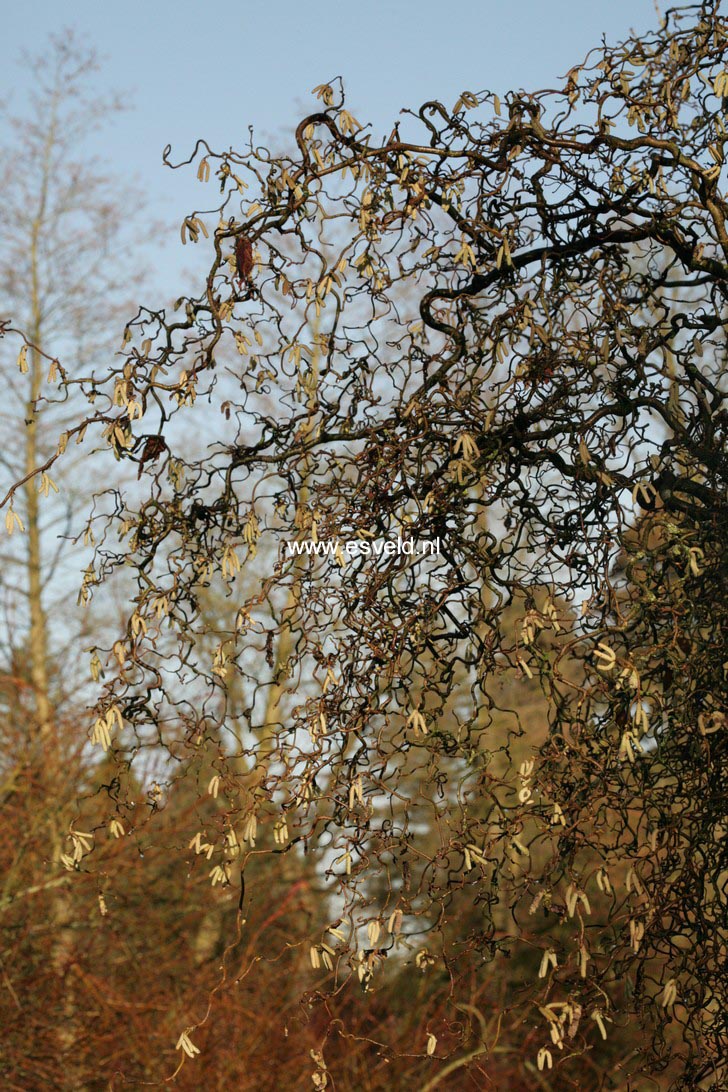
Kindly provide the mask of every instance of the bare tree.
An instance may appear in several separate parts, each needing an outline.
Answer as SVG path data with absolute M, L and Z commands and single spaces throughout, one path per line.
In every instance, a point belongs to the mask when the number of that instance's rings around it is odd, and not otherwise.
M 71 1067 L 76 1032 L 72 981 L 67 974 L 74 943 L 71 905 L 57 874 L 68 818 L 85 759 L 84 737 L 77 720 L 87 682 L 87 669 L 79 670 L 78 646 L 83 644 L 86 623 L 74 606 L 81 558 L 70 550 L 68 538 L 75 512 L 88 501 L 88 484 L 73 458 L 55 475 L 33 473 L 58 451 L 69 414 L 65 399 L 78 377 L 99 366 L 119 328 L 119 314 L 129 304 L 128 287 L 139 279 L 130 261 L 130 210 L 140 204 L 102 168 L 94 150 L 99 134 L 121 107 L 118 99 L 100 96 L 94 79 L 98 66 L 95 54 L 68 32 L 52 40 L 45 52 L 24 59 L 32 89 L 27 105 L 18 114 L 2 111 L 7 137 L 2 152 L 0 224 L 0 283 L 3 299 L 3 329 L 9 333 L 2 346 L 1 463 L 7 482 L 24 479 L 6 527 L 15 533 L 3 548 L 2 607 L 6 624 L 3 628 L 3 765 L 7 778 L 6 815 L 15 831 L 13 863 L 5 875 L 2 910 L 10 937 L 29 893 L 37 906 L 47 892 L 45 919 L 46 962 L 66 1000 L 57 1033 Z
M 27 110 L 4 118 L 9 140 L 3 149 L 0 273 L 7 318 L 26 335 L 23 344 L 9 340 L 3 358 L 4 382 L 2 460 L 9 482 L 29 473 L 56 452 L 65 417 L 63 384 L 99 365 L 117 332 L 130 282 L 140 282 L 130 258 L 133 195 L 104 170 L 94 153 L 96 138 L 122 106 L 117 98 L 100 95 L 94 82 L 98 64 L 95 54 L 68 32 L 52 40 L 46 53 L 24 59 L 33 83 Z M 55 497 L 57 484 L 47 476 L 39 483 L 28 479 L 15 508 L 26 529 L 27 556 L 19 560 L 24 575 L 11 586 L 24 600 L 19 619 L 17 601 L 3 604 L 20 621 L 27 615 L 29 667 L 38 708 L 38 732 L 45 737 L 53 720 L 48 674 L 50 657 L 46 600 L 57 573 L 62 550 L 56 536 L 69 528 L 69 512 L 87 493 L 87 483 L 76 481 L 66 471 L 63 495 L 55 505 L 43 505 L 51 521 L 44 533 L 38 494 Z M 70 621 L 66 602 L 70 585 L 61 585 L 55 596 L 64 603 L 64 626 Z

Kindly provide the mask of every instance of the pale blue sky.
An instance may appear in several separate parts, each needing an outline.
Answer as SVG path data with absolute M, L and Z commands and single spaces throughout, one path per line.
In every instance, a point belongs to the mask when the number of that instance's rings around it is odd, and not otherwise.
M 129 112 L 95 139 L 95 149 L 121 177 L 138 179 L 147 195 L 152 212 L 171 226 L 163 242 L 157 239 L 157 281 L 176 294 L 168 279 L 178 262 L 190 263 L 189 247 L 182 253 L 174 227 L 202 196 L 192 170 L 176 178 L 161 165 L 161 150 L 169 142 L 179 159 L 187 156 L 199 136 L 219 148 L 244 142 L 250 123 L 259 135 L 284 136 L 312 103 L 311 87 L 340 74 L 345 78 L 350 111 L 386 136 L 400 109 L 436 97 L 451 107 L 462 89 L 490 89 L 501 93 L 514 86 L 533 88 L 549 87 L 605 35 L 612 41 L 657 24 L 654 0 L 514 0 L 510 3 L 469 0 L 358 3 L 288 0 L 207 4 L 202 0 L 128 0 L 114 3 L 85 0 L 4 3 L 0 49 L 0 96 L 21 110 L 27 81 L 17 61 L 22 48 L 37 52 L 50 33 L 72 25 L 104 57 L 102 84 L 128 93 Z

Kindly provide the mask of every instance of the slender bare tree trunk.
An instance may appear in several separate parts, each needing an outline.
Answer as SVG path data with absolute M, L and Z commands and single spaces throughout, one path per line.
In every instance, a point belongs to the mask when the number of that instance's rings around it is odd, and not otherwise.
M 27 530 L 27 582 L 30 620 L 30 674 L 35 697 L 37 720 L 35 731 L 36 740 L 42 749 L 53 748 L 53 714 L 49 693 L 47 621 L 43 605 L 41 538 L 37 482 L 30 478 L 25 487 Z M 38 464 L 38 426 L 36 406 L 42 390 L 42 358 L 39 351 L 44 340 L 41 277 L 39 251 L 46 216 L 51 172 L 52 151 L 56 135 L 57 117 L 55 101 L 45 142 L 43 169 L 38 205 L 31 227 L 30 251 L 31 295 L 31 325 L 30 334 L 33 345 L 30 355 L 30 372 L 25 424 L 25 471 L 30 474 Z M 46 762 L 53 757 L 46 753 Z
M 47 829 L 47 843 L 52 866 L 58 870 L 63 849 L 63 812 L 65 808 L 65 791 L 57 717 L 51 695 L 48 622 L 43 600 L 43 557 L 39 495 L 35 476 L 25 486 L 27 549 L 26 563 L 29 628 L 29 672 L 34 697 L 35 721 L 31 729 L 31 753 L 39 784 Z M 24 450 L 25 473 L 31 473 L 38 465 L 42 456 L 39 446 L 38 401 L 41 396 L 44 377 L 43 347 L 45 342 L 42 275 L 40 257 L 52 175 L 52 158 L 57 126 L 57 104 L 54 100 L 45 143 L 45 151 L 37 209 L 31 225 L 30 248 L 31 319 L 28 388 L 25 417 Z M 82 1092 L 84 1087 L 73 1058 L 77 1034 L 77 1003 L 70 969 L 73 957 L 72 906 L 68 891 L 59 885 L 51 894 L 50 914 L 53 925 L 53 943 L 51 959 L 64 1001 L 56 1025 L 56 1033 L 66 1087 Z

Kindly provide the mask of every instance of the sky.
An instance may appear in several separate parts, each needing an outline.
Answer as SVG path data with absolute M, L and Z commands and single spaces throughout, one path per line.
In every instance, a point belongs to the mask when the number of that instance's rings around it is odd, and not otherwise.
M 122 180 L 135 181 L 143 190 L 150 214 L 161 223 L 150 243 L 153 279 L 173 296 L 176 271 L 190 265 L 191 253 L 180 248 L 179 224 L 202 200 L 193 169 L 173 173 L 162 165 L 162 148 L 171 143 L 173 158 L 186 159 L 200 136 L 218 150 L 242 145 L 252 124 L 257 138 L 285 146 L 300 117 L 314 105 L 311 88 L 340 74 L 345 80 L 348 108 L 361 123 L 371 122 L 375 133 L 387 136 L 401 108 L 436 98 L 451 108 L 462 90 L 489 90 L 502 94 L 510 88 L 550 88 L 604 36 L 613 41 L 657 25 L 656 0 L 513 0 L 496 4 L 493 0 L 321 2 L 221 0 L 209 7 L 201 0 L 122 0 L 118 4 L 96 0 L 32 0 L 4 4 L 0 50 L 0 100 L 21 111 L 29 77 L 19 61 L 22 51 L 39 52 L 50 35 L 71 27 L 99 52 L 102 63 L 98 87 L 122 92 L 129 109 L 94 138 L 94 150 Z

